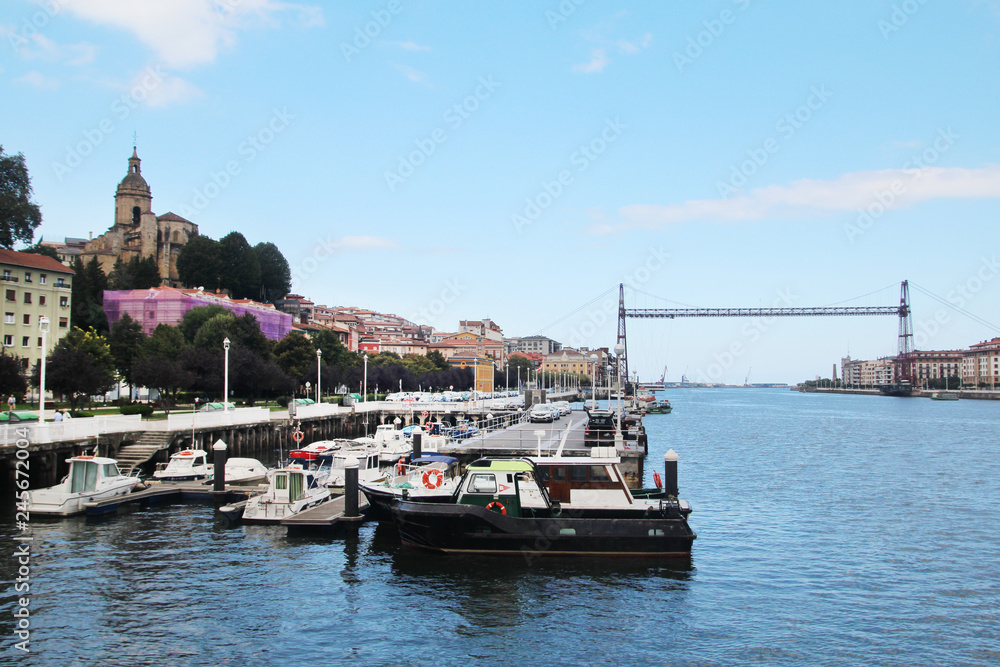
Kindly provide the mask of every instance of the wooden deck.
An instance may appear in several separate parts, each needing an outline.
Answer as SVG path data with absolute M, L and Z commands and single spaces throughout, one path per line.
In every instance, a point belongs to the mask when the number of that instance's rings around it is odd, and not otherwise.
M 345 495 L 340 496 L 280 521 L 280 525 L 286 526 L 290 532 L 297 530 L 306 530 L 329 529 L 343 523 L 359 523 L 367 520 L 369 504 L 363 493 L 358 491 L 358 500 L 359 516 L 351 518 L 343 516 L 345 509 Z
M 203 500 L 210 499 L 218 503 L 226 502 L 236 498 L 242 499 L 258 492 L 256 487 L 227 486 L 225 491 L 217 492 L 211 484 L 206 485 L 198 481 L 192 482 L 151 484 L 148 488 L 128 494 L 83 504 L 87 515 L 100 515 L 116 512 L 119 506 L 129 503 L 145 504 L 178 500 L 197 499 Z

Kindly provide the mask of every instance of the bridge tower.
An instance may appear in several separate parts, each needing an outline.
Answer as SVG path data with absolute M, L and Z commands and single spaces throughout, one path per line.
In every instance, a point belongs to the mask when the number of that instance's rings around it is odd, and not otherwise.
M 618 323 L 617 336 L 617 345 L 621 345 L 623 351 L 617 358 L 617 369 L 618 377 L 622 383 L 622 388 L 624 391 L 628 384 L 629 376 L 627 357 L 626 325 L 625 322 L 626 314 L 624 302 L 624 284 L 620 283 Z
M 912 371 L 910 357 L 914 351 L 913 336 L 913 330 L 909 297 L 908 280 L 904 280 L 900 287 L 900 303 L 898 311 L 899 317 L 898 342 L 898 349 L 897 358 L 894 370 L 895 382 L 912 381 Z

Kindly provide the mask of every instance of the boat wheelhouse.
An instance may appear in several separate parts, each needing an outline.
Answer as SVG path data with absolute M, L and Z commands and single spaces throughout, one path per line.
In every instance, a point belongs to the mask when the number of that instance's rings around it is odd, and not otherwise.
M 208 463 L 207 453 L 203 450 L 197 449 L 186 449 L 172 455 L 166 464 L 158 464 L 157 469 L 153 474 L 154 479 L 169 482 L 188 481 L 210 479 L 212 472 L 211 467 Z
M 450 502 L 462 478 L 458 473 L 459 462 L 457 458 L 436 454 L 425 454 L 407 464 L 402 458 L 396 465 L 389 469 L 393 476 L 378 482 L 360 482 L 359 486 L 369 500 L 373 518 L 382 521 L 392 521 L 390 507 L 393 501 L 402 499 L 417 502 Z
M 86 455 L 82 455 L 68 459 L 70 466 L 69 473 L 59 485 L 28 492 L 28 509 L 29 515 L 67 516 L 84 512 L 83 504 L 130 493 L 136 485 L 140 483 L 138 476 L 127 476 L 120 473 L 115 459 Z

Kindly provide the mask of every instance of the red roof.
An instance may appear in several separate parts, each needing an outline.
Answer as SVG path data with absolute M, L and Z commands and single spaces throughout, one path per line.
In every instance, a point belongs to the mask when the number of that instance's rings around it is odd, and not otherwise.
M 35 253 L 27 253 L 4 249 L 0 249 L 0 263 L 33 268 L 61 273 L 72 274 L 73 270 L 67 267 L 57 260 L 47 256 Z

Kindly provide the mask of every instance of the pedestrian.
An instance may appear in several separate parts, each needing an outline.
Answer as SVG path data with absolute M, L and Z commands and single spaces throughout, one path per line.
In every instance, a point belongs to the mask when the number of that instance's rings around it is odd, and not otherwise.
M 56 410 L 54 414 L 53 422 L 61 422 L 62 420 L 62 415 L 61 411 L 57 410 Z
M 11 394 L 7 400 L 8 406 L 9 406 L 9 410 L 15 410 L 16 400 L 12 394 Z
M 64 408 L 63 413 L 63 421 L 67 421 L 71 419 L 71 414 L 69 410 Z

